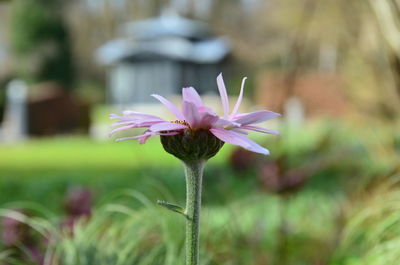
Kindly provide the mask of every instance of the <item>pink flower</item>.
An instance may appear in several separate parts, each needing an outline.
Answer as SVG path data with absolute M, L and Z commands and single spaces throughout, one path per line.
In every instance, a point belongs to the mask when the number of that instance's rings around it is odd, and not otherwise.
M 264 110 L 248 113 L 237 113 L 242 101 L 244 85 L 246 77 L 242 80 L 241 90 L 237 101 L 231 113 L 229 113 L 229 102 L 224 82 L 221 73 L 217 78 L 217 83 L 221 99 L 224 114 L 221 118 L 209 108 L 204 105 L 200 96 L 193 87 L 187 87 L 182 89 L 183 102 L 181 111 L 168 100 L 161 96 L 153 94 L 152 96 L 157 99 L 176 116 L 177 120 L 173 121 L 168 121 L 156 116 L 148 114 L 132 111 L 124 111 L 122 115 L 111 114 L 109 118 L 119 120 L 112 125 L 119 128 L 112 129 L 110 135 L 120 131 L 136 128 L 145 128 L 147 129 L 143 134 L 135 136 L 116 139 L 118 141 L 132 139 L 138 139 L 140 144 L 144 144 L 148 138 L 156 135 L 169 136 L 180 134 L 187 130 L 193 131 L 202 130 L 206 130 L 222 141 L 228 143 L 240 146 L 250 151 L 263 154 L 268 155 L 269 151 L 248 138 L 246 135 L 251 131 L 269 134 L 278 134 L 278 132 L 253 125 L 275 118 L 281 115 L 271 111 Z

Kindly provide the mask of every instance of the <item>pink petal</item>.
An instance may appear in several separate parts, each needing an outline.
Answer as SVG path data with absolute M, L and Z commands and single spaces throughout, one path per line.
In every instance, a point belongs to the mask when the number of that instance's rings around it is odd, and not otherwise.
M 139 144 L 145 144 L 148 139 L 153 136 L 158 135 L 170 136 L 178 134 L 178 132 L 159 133 L 149 132 L 149 131 L 144 134 L 140 136 L 142 137 L 137 138 L 139 139 Z
M 152 115 L 144 113 L 128 110 L 122 112 L 124 117 L 130 118 L 143 119 L 160 120 L 164 120 L 159 117 Z
M 110 119 L 120 119 L 121 121 L 136 120 L 157 120 L 162 121 L 163 119 L 159 117 L 153 115 L 147 114 L 131 111 L 123 111 L 123 116 L 115 114 L 111 114 L 109 115 Z
M 118 119 L 122 120 L 123 119 L 127 119 L 125 117 L 115 114 L 110 114 L 109 117 L 111 119 Z
M 116 139 L 116 141 L 120 141 L 129 140 L 139 139 L 139 142 L 144 140 L 143 144 L 149 137 L 156 135 L 152 132 L 148 132 L 147 130 L 144 134 L 130 137 L 125 137 Z
M 159 95 L 153 94 L 152 96 L 157 99 L 169 109 L 179 120 L 184 120 L 184 116 L 182 114 L 170 101 Z
M 210 108 L 205 106 L 197 106 L 198 109 L 200 113 L 208 112 L 209 113 L 214 115 L 218 115 Z
M 271 134 L 276 135 L 280 135 L 279 132 L 272 130 L 264 128 L 257 126 L 246 125 L 244 126 L 240 126 L 239 128 L 247 130 L 250 130 L 263 133 Z
M 202 107 L 203 105 L 201 98 L 197 92 L 193 87 L 185 87 L 187 88 L 183 88 L 182 91 L 183 101 L 191 102 L 195 104 L 198 107 Z
M 256 143 L 245 136 L 233 131 L 219 128 L 214 128 L 209 131 L 215 136 L 221 140 L 225 142 L 240 146 L 250 151 L 267 155 L 269 154 L 269 151 Z
M 121 131 L 135 128 L 136 125 L 126 125 L 128 126 L 123 126 L 112 130 L 110 131 L 109 136 L 112 136 L 113 134 L 118 132 Z
M 233 131 L 241 134 L 248 135 L 249 133 L 245 130 L 238 128 L 232 128 L 234 129 L 230 129 Z
M 239 127 L 240 125 L 240 124 L 233 121 L 227 120 L 222 118 L 218 118 L 220 119 L 216 122 L 215 123 L 213 127 L 218 128 L 222 128 L 231 127 L 231 128 L 235 127 Z
M 217 84 L 220 95 L 223 108 L 224 116 L 224 118 L 228 118 L 229 106 L 229 102 L 225 85 L 223 80 L 222 73 L 220 73 L 217 78 Z
M 232 110 L 231 117 L 232 117 L 236 114 L 241 104 L 243 97 L 243 93 L 245 81 L 246 81 L 247 77 L 244 77 L 242 80 L 241 88 L 239 96 L 237 102 L 234 107 L 233 112 Z
M 198 126 L 201 128 L 208 128 L 213 127 L 216 122 L 220 119 L 216 114 L 212 113 L 205 112 L 200 114 L 201 116 L 200 121 Z
M 151 123 L 164 122 L 164 120 L 142 120 L 134 119 L 130 120 L 124 120 L 116 122 L 110 125 L 113 127 L 123 125 L 129 125 L 145 123 Z
M 185 117 L 185 121 L 187 121 L 190 125 L 192 129 L 201 129 L 199 128 L 207 129 L 214 126 L 215 123 L 220 119 L 215 113 L 206 111 L 201 113 L 194 103 L 184 101 L 183 104 L 183 112 Z
M 145 144 L 147 140 L 151 137 L 155 135 L 156 134 L 152 133 L 148 132 L 149 133 L 145 133 L 142 137 L 138 138 L 139 142 L 139 144 Z
M 188 128 L 188 126 L 182 124 L 167 122 L 161 122 L 163 123 L 158 123 L 153 125 L 150 127 L 150 131 L 154 132 L 167 131 L 180 130 Z
M 281 116 L 280 114 L 270 111 L 264 110 L 260 110 L 262 111 L 257 111 L 255 112 L 238 115 L 234 117 L 234 121 L 241 124 L 241 125 L 245 125 L 259 123 L 265 121 Z
M 130 129 L 139 128 L 147 128 L 155 124 L 160 123 L 160 121 L 157 121 L 153 122 L 147 122 L 136 124 L 131 124 L 117 128 L 113 129 L 109 134 L 110 136 L 115 133 L 121 131 Z
M 169 136 L 178 134 L 178 132 L 159 133 L 149 131 L 144 132 L 146 133 L 140 135 L 129 137 L 125 137 L 116 139 L 116 141 L 133 140 L 138 139 L 140 144 L 144 144 L 150 137 L 157 135 L 162 135 Z
M 189 123 L 192 128 L 198 128 L 198 126 L 200 122 L 201 119 L 200 114 L 195 104 L 191 102 L 184 101 L 183 104 L 183 110 L 184 120 Z

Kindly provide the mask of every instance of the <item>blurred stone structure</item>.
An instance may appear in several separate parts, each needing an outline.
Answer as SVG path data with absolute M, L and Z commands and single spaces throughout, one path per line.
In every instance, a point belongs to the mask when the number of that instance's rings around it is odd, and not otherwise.
M 8 142 L 12 142 L 22 140 L 26 137 L 27 133 L 27 104 L 28 86 L 24 81 L 20 80 L 12 80 L 8 85 L 6 91 L 6 103 L 4 115 L 4 119 L 2 129 L 2 138 Z
M 96 59 L 100 64 L 108 66 L 108 80 L 109 84 L 108 101 L 115 105 L 123 106 L 138 103 L 151 102 L 150 94 L 158 93 L 164 96 L 180 93 L 180 89 L 185 86 L 194 86 L 201 94 L 215 89 L 215 79 L 218 73 L 222 71 L 222 67 L 229 57 L 230 49 L 227 40 L 221 37 L 215 37 L 208 26 L 201 22 L 188 19 L 172 14 L 165 14 L 158 17 L 140 21 L 130 22 L 122 26 L 121 31 L 125 37 L 107 42 L 96 51 Z
M 14 142 L 22 140 L 28 136 L 49 136 L 63 134 L 78 133 L 88 134 L 90 125 L 90 106 L 80 100 L 70 92 L 66 92 L 62 85 L 52 82 L 41 83 L 35 86 L 30 87 L 24 82 L 20 80 L 12 80 L 7 88 L 7 92 L 5 116 L 4 120 L 1 124 L 1 131 L 0 140 L 7 142 Z

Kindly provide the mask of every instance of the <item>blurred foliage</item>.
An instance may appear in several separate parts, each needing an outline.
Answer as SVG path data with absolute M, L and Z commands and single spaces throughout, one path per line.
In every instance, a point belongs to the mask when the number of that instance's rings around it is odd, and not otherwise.
M 22 209 L 26 216 L 25 221 L 30 225 L 34 224 L 35 240 L 42 237 L 46 244 L 39 244 L 44 254 L 53 259 L 54 264 L 76 265 L 103 264 L 140 264 L 145 265 L 168 264 L 182 264 L 184 232 L 181 227 L 182 217 L 157 206 L 156 200 L 160 199 L 184 205 L 185 189 L 183 174 L 179 161 L 163 151 L 157 138 L 142 146 L 130 141 L 120 145 L 112 142 L 96 142 L 83 138 L 56 138 L 52 139 L 38 139 L 12 146 L 1 146 L 0 153 L 0 202 L 3 208 Z M 285 158 L 284 170 L 301 169 L 308 174 L 306 183 L 291 196 L 286 211 L 286 264 L 307 265 L 313 264 L 352 265 L 362 264 L 365 250 L 377 246 L 375 241 L 364 241 L 365 237 L 381 236 L 382 229 L 372 227 L 374 222 L 389 224 L 397 219 L 396 202 L 387 191 L 397 191 L 397 184 L 392 184 L 390 189 L 375 187 L 388 177 L 398 163 L 399 153 L 390 128 L 377 126 L 372 130 L 326 121 L 309 123 L 306 127 L 287 127 L 281 130 L 285 141 L 278 141 L 271 135 L 265 143 L 273 152 L 268 161 L 276 163 Z M 278 196 L 266 191 L 261 182 L 260 167 L 256 164 L 238 169 L 226 166 L 233 148 L 226 145 L 216 157 L 210 160 L 205 171 L 204 188 L 204 206 L 202 222 L 202 261 L 204 265 L 225 264 L 252 264 L 256 265 L 279 264 L 281 229 L 281 201 Z M 85 218 L 75 223 L 74 231 L 63 228 L 67 215 L 63 207 L 65 200 L 64 195 L 70 188 L 77 185 L 91 188 L 96 204 L 89 219 Z M 12 253 L 30 253 L 3 246 L 0 257 L 4 262 L 14 257 Z M 379 213 L 381 207 L 393 212 L 393 216 Z M 268 158 L 260 156 L 244 162 L 264 161 Z M 396 237 L 396 228 L 389 234 Z M 36 231 L 47 231 L 40 235 Z M 385 204 L 386 200 L 394 203 Z
M 28 218 L 24 221 L 29 224 L 35 224 L 34 220 L 42 220 L 40 230 L 34 226 L 34 230 L 47 231 L 42 238 L 49 238 L 47 250 L 44 255 L 51 258 L 51 264 L 77 265 L 112 264 L 128 265 L 133 264 L 151 265 L 162 264 L 183 264 L 183 250 L 184 232 L 182 228 L 184 221 L 180 215 L 176 215 L 156 205 L 151 199 L 134 190 L 127 190 L 112 194 L 93 210 L 93 214 L 89 220 L 82 219 L 75 224 L 73 236 L 65 230 L 59 229 L 60 219 L 55 219 L 51 212 L 45 212 L 41 209 L 29 206 L 30 211 L 36 211 L 35 218 Z M 253 195 L 243 200 L 227 202 L 223 207 L 219 206 L 206 205 L 203 210 L 202 227 L 202 264 L 263 264 L 276 258 L 274 254 L 276 230 L 278 224 L 276 198 L 259 195 Z M 320 252 L 309 251 L 314 247 L 324 245 L 329 249 L 330 228 L 335 225 L 330 222 L 335 206 L 334 202 L 322 194 L 316 196 L 324 200 L 324 204 L 314 207 L 314 211 L 306 216 L 307 209 L 311 206 L 316 195 L 309 194 L 297 199 L 289 214 L 292 220 L 293 229 L 293 240 L 291 246 L 292 261 L 297 260 L 296 264 L 309 264 L 314 260 L 323 258 Z M 307 244 L 299 247 L 298 242 L 307 242 Z M 2 260 L 7 261 L 7 255 L 3 255 Z
M 361 0 L 332 0 L 320 1 L 316 0 L 224 1 L 208 1 L 202 4 L 192 0 L 164 2 L 159 0 L 139 1 L 104 1 L 70 1 L 65 6 L 65 14 L 73 40 L 73 47 L 80 80 L 93 79 L 104 82 L 104 73 L 93 60 L 93 52 L 107 41 L 124 36 L 121 25 L 128 21 L 143 19 L 159 15 L 169 8 L 184 16 L 204 21 L 210 24 L 217 34 L 227 36 L 231 41 L 235 63 L 232 64 L 233 76 L 249 76 L 249 82 L 246 93 L 259 85 L 256 80 L 267 74 L 283 75 L 289 80 L 287 83 L 288 97 L 292 86 L 296 86 L 297 78 L 309 73 L 325 76 L 337 77 L 341 84 L 340 88 L 357 111 L 365 117 L 392 121 L 398 118 L 400 111 L 398 47 L 398 2 L 390 0 L 369 1 Z M 238 89 L 239 85 L 234 85 L 232 89 Z
M 364 192 L 355 194 L 349 204 L 347 209 L 349 218 L 344 228 L 341 243 L 335 255 L 334 264 L 353 265 L 363 264 L 368 265 L 390 265 L 398 264 L 399 256 L 398 249 L 400 245 L 400 233 L 399 226 L 400 222 L 399 207 L 400 203 L 399 182 L 400 175 L 396 174 L 378 182 L 373 182 Z
M 243 62 L 250 73 L 257 73 L 261 80 L 265 74 L 274 75 L 284 74 L 287 80 L 286 88 L 288 97 L 292 96 L 293 88 L 300 77 L 310 73 L 326 76 L 338 77 L 341 82 L 340 88 L 358 112 L 368 118 L 383 119 L 391 121 L 398 119 L 400 112 L 400 84 L 397 80 L 400 75 L 397 56 L 392 47 L 396 47 L 398 42 L 397 37 L 399 33 L 398 24 L 398 2 L 389 0 L 371 1 L 357 0 L 353 1 L 341 0 L 329 0 L 325 1 L 311 0 L 303 0 L 297 1 L 283 0 L 273 1 L 254 1 L 253 6 L 248 11 L 240 1 L 222 1 L 213 5 L 215 15 L 210 19 L 215 27 L 222 33 L 227 34 L 232 40 L 235 57 L 242 63 L 240 71 L 243 72 Z M 389 46 L 387 40 L 394 42 Z
M 97 83 L 93 82 L 81 82 L 77 88 L 75 92 L 75 95 L 84 102 L 86 102 L 90 104 L 97 104 L 100 102 L 105 102 L 105 95 L 104 91 L 105 91 L 104 87 L 103 87 Z M 107 117 L 107 115 L 104 116 Z
M 97 192 L 102 194 L 118 188 L 140 186 L 145 194 L 154 194 L 156 183 L 161 183 L 183 199 L 185 190 L 179 161 L 165 152 L 157 139 L 151 139 L 146 145 L 140 146 L 135 142 L 120 144 L 112 142 L 98 142 L 84 138 L 66 138 L 37 139 L 15 145 L 2 145 L 0 149 L 0 173 L 1 203 L 11 202 L 17 199 L 49 203 L 54 210 L 59 205 L 62 192 L 67 186 L 76 184 L 93 186 Z M 361 128 L 362 134 L 358 131 L 336 123 L 321 122 L 309 124 L 307 129 L 301 127 L 281 132 L 286 141 L 277 141 L 277 136 L 269 136 L 265 144 L 273 152 L 270 158 L 274 161 L 284 155 L 289 167 L 296 168 L 312 169 L 311 182 L 324 192 L 337 192 L 336 185 L 342 186 L 342 190 L 353 181 L 359 182 L 374 176 L 388 173 L 398 161 L 398 151 L 388 152 L 395 147 L 390 134 L 383 128 L 370 131 Z M 210 201 L 219 202 L 226 197 L 243 196 L 258 186 L 258 166 L 251 166 L 249 171 L 241 171 L 225 166 L 233 146 L 226 145 L 216 157 L 210 160 L 205 173 L 206 193 Z M 252 160 L 265 159 L 261 156 Z M 153 165 L 157 159 L 157 168 Z M 264 139 L 257 137 L 257 142 Z M 349 174 L 354 176 L 349 179 Z
M 67 85 L 71 85 L 73 81 L 73 64 L 68 30 L 63 20 L 62 7 L 63 9 L 62 1 L 56 0 L 47 1 L 31 0 L 15 0 L 12 7 L 11 26 L 11 42 L 13 50 L 17 56 L 18 62 L 18 67 L 17 72 L 23 77 L 35 82 L 46 81 L 57 81 Z
M 4 118 L 4 114 L 6 98 L 6 84 L 11 80 L 5 79 L 0 79 L 0 123 L 2 122 Z

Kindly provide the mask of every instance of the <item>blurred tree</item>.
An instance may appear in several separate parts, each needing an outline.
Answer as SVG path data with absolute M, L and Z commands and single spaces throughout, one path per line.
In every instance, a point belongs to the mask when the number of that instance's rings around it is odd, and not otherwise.
M 391 96 L 395 98 L 394 103 L 398 106 L 397 110 L 399 114 L 400 112 L 400 51 L 400 2 L 395 0 L 380 0 L 374 1 L 370 0 L 371 7 L 376 16 L 378 23 L 378 28 L 383 37 L 385 47 L 384 51 L 388 59 L 388 65 L 392 71 L 388 72 L 391 73 L 393 82 L 393 89 L 390 94 Z
M 327 0 L 323 1 L 313 0 L 221 0 L 217 1 L 207 0 L 202 1 L 188 0 L 60 0 L 15 0 L 15 8 L 28 10 L 26 14 L 19 12 L 23 22 L 14 23 L 19 25 L 18 50 L 26 53 L 27 41 L 40 34 L 30 28 L 40 23 L 53 28 L 44 32 L 54 31 L 62 12 L 70 29 L 77 79 L 84 82 L 89 80 L 104 81 L 104 71 L 93 61 L 93 52 L 101 45 L 110 40 L 122 37 L 121 25 L 131 20 L 137 20 L 159 15 L 164 10 L 170 8 L 184 16 L 200 19 L 210 23 L 218 34 L 228 36 L 231 41 L 234 56 L 237 63 L 233 65 L 234 76 L 248 75 L 250 82 L 257 79 L 251 75 L 285 75 L 287 95 L 298 82 L 297 78 L 307 74 L 335 76 L 341 83 L 342 91 L 358 110 L 367 117 L 383 118 L 393 120 L 400 115 L 400 74 L 399 17 L 399 6 L 395 0 Z M 53 51 L 56 41 L 42 41 L 36 48 L 28 61 L 20 51 L 22 59 L 30 64 L 25 64 L 25 72 L 33 72 L 40 69 L 37 65 L 41 54 L 50 55 Z M 252 83 L 247 86 L 246 93 L 251 93 Z M 69 68 L 68 63 L 58 67 Z M 239 79 L 233 82 L 241 84 Z M 59 8 L 62 1 L 63 9 Z M 69 51 L 64 54 L 69 56 Z
M 214 22 L 222 32 L 226 32 L 233 40 L 234 52 L 237 57 L 251 67 L 250 71 L 257 72 L 261 75 L 284 75 L 286 82 L 285 89 L 290 97 L 290 89 L 297 84 L 297 77 L 311 73 L 325 76 L 330 75 L 337 76 L 342 83 L 343 92 L 358 111 L 369 118 L 373 117 L 379 120 L 392 120 L 400 118 L 400 62 L 399 58 L 400 50 L 399 3 L 394 0 L 373 0 L 369 1 L 359 0 L 350 1 L 344 0 L 301 0 L 297 1 L 287 0 L 272 0 L 268 1 L 258 1 L 259 8 L 246 13 L 241 6 L 241 1 L 221 1 L 214 16 Z
M 18 59 L 17 70 L 18 74 L 24 78 L 34 82 L 47 81 L 56 81 L 68 86 L 72 85 L 73 79 L 73 64 L 70 46 L 68 31 L 64 23 L 62 15 L 62 0 L 16 0 L 13 2 L 10 34 L 12 47 Z

